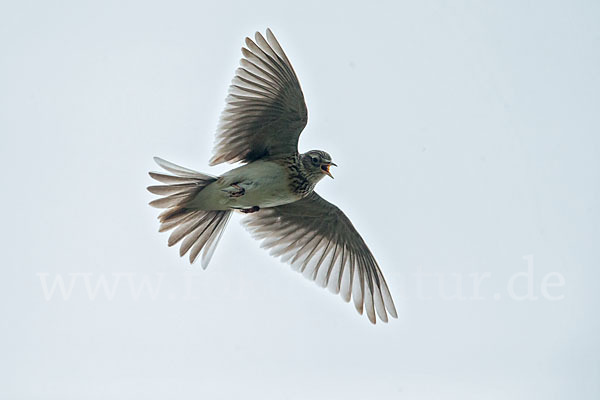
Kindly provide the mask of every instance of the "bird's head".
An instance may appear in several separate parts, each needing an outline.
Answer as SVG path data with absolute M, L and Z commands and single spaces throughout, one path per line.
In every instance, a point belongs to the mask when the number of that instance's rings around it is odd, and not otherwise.
M 338 166 L 332 162 L 331 156 L 326 152 L 319 150 L 311 150 L 301 155 L 301 160 L 305 171 L 311 181 L 317 182 L 323 178 L 326 175 L 332 178 L 334 178 L 330 172 L 330 166 Z

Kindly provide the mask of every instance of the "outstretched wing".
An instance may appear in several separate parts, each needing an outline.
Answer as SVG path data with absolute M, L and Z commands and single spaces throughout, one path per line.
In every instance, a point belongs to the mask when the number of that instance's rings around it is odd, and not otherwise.
M 230 86 L 225 109 L 222 114 L 218 129 L 214 154 L 210 161 L 211 165 L 227 162 L 233 163 L 238 161 L 249 162 L 262 158 L 296 153 L 299 135 L 307 124 L 307 110 L 301 88 L 292 66 L 272 32 L 268 28 L 266 32 L 267 40 L 258 31 L 255 36 L 255 42 L 246 37 L 246 48 L 242 48 L 243 57 Z
M 248 216 L 243 222 L 255 238 L 262 239 L 262 246 L 269 249 L 271 254 L 291 263 L 293 268 L 335 293 L 340 293 L 346 302 L 352 297 L 357 311 L 362 314 L 364 305 L 368 317 L 372 324 L 376 322 L 375 310 L 382 321 L 387 322 L 387 312 L 396 319 L 397 315 L 393 301 L 382 273 L 369 249 L 350 221 L 340 209 L 313 192 L 303 199 L 293 203 L 261 210 Z

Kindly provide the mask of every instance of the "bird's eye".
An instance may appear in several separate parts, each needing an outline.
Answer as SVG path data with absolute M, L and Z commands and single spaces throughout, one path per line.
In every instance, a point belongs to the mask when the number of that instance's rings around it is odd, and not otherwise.
M 318 164 L 319 160 L 317 157 L 312 157 L 312 161 L 314 164 Z

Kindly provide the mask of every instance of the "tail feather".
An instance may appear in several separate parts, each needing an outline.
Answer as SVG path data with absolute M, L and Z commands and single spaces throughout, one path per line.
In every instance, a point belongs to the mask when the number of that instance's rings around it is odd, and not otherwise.
M 201 176 L 212 178 L 214 178 L 196 171 L 177 165 L 165 160 L 158 157 L 154 157 L 154 161 L 161 167 L 167 171 L 172 173 L 180 177 L 188 177 L 193 179 L 197 179 Z
M 160 214 L 158 220 L 162 223 L 159 228 L 159 232 L 165 232 L 170 230 L 174 228 L 179 225 L 188 221 L 196 216 L 196 214 L 184 208 L 175 208 L 175 209 L 166 210 L 170 212 L 170 216 L 166 218 L 161 218 Z
M 150 202 L 149 205 L 156 208 L 172 208 L 183 204 L 190 200 L 190 191 L 181 193 L 175 194 L 157 199 Z
M 209 222 L 203 226 L 199 226 L 195 231 L 196 239 L 190 242 L 191 249 L 189 257 L 191 262 L 196 259 L 202 249 L 204 249 L 201 260 L 201 264 L 205 269 L 214 253 L 217 244 L 222 234 L 232 212 L 212 211 L 213 215 Z M 185 243 L 183 243 L 180 252 L 183 248 Z
M 168 240 L 168 246 L 170 247 L 176 244 L 184 238 L 190 236 L 197 227 L 209 225 L 211 221 L 207 221 L 209 216 L 209 212 L 204 212 L 192 211 L 190 217 L 184 221 L 180 222 L 173 232 L 171 234 Z M 184 251 L 181 255 L 185 254 Z
M 149 172 L 149 175 L 154 179 L 162 183 L 170 184 L 183 183 L 189 183 L 191 178 L 187 177 L 182 177 L 164 174 L 165 173 Z
M 163 173 L 150 172 L 150 176 L 164 185 L 151 186 L 147 188 L 151 193 L 164 196 L 150 202 L 150 206 L 167 209 L 158 216 L 160 224 L 159 232 L 174 230 L 169 237 L 167 245 L 172 246 L 182 241 L 180 249 L 180 257 L 189 252 L 190 263 L 194 263 L 202 250 L 201 264 L 203 268 L 207 267 L 226 226 L 231 214 L 230 210 L 202 210 L 187 206 L 201 190 L 218 178 L 182 167 L 156 157 L 155 160 L 160 167 L 175 175 L 170 175 Z
M 151 193 L 159 195 L 171 195 L 184 193 L 198 186 L 196 183 L 187 183 L 185 184 L 159 185 L 155 186 L 150 186 L 147 188 Z

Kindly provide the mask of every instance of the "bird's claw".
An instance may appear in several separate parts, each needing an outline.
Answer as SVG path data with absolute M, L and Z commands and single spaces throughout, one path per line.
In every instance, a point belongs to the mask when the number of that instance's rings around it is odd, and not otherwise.
M 230 195 L 228 196 L 235 198 L 243 196 L 245 193 L 245 189 L 242 187 L 236 184 L 232 184 L 229 188 L 233 188 L 236 190 L 227 189 L 222 190 Z

